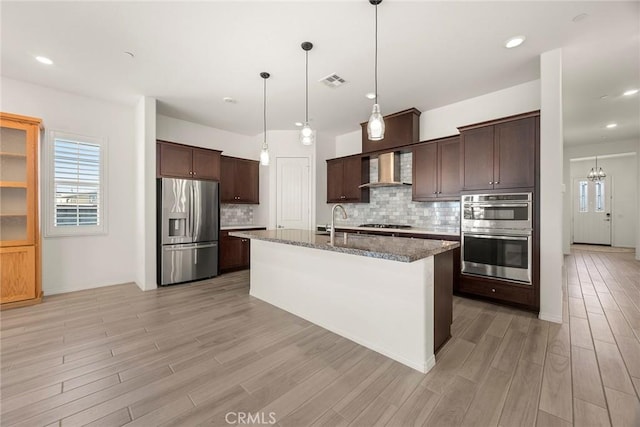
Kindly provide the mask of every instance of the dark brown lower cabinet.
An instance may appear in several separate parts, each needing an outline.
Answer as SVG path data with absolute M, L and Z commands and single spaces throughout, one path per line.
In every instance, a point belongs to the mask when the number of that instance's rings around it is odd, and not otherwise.
M 454 251 L 448 251 L 434 256 L 434 354 L 448 341 L 451 336 L 453 293 L 454 263 Z
M 224 230 L 220 232 L 219 247 L 219 265 L 220 273 L 242 270 L 250 268 L 250 239 L 236 237 L 228 235 L 230 234 L 228 233 L 235 230 Z M 256 228 L 250 230 L 263 230 L 266 228 Z M 242 231 L 249 231 L 246 229 L 242 229 Z
M 535 285 L 528 285 L 504 282 L 494 279 L 462 275 L 459 284 L 458 291 L 465 296 L 472 296 L 490 299 L 496 302 L 503 303 L 534 311 L 539 311 L 539 304 L 536 297 L 537 291 Z

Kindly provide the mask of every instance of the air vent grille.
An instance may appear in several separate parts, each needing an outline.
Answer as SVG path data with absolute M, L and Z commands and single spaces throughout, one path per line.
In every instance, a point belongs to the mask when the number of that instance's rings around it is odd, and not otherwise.
M 346 83 L 345 79 L 334 73 L 333 73 L 319 80 L 323 83 L 329 87 L 334 88 L 338 87 Z

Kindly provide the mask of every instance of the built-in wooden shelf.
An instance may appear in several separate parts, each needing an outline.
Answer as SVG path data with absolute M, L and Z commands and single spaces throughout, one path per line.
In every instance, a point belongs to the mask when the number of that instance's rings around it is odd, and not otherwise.
M 8 157 L 25 158 L 27 157 L 26 154 L 20 153 L 8 152 L 4 152 L 0 151 L 0 156 Z
M 0 181 L 0 188 L 27 188 L 27 186 L 28 186 L 26 182 L 14 181 Z
M 0 112 L 0 263 L 0 310 L 37 303 L 42 300 L 40 235 L 38 213 L 38 147 L 42 128 L 40 119 Z

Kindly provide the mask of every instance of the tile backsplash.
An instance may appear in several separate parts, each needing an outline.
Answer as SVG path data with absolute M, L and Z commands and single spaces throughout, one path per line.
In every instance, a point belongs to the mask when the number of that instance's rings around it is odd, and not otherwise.
M 220 222 L 221 226 L 246 225 L 253 224 L 253 205 L 237 204 L 220 204 Z
M 460 218 L 460 202 L 412 202 L 412 186 L 398 186 L 396 187 L 382 187 L 370 189 L 370 202 L 361 204 L 349 203 L 343 203 L 348 215 L 348 220 L 339 219 L 336 214 L 336 223 L 344 225 L 357 225 L 365 223 L 389 223 L 410 225 L 416 227 L 443 231 L 448 230 L 458 230 Z M 412 182 L 412 153 L 403 153 L 400 158 L 401 162 L 401 181 L 406 182 Z M 370 159 L 370 182 L 376 182 L 378 177 L 378 159 Z

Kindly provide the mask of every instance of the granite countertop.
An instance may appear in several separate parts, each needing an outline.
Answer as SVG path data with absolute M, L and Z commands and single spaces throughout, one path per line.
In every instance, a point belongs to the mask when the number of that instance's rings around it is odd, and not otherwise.
M 241 230 L 248 229 L 263 228 L 267 228 L 266 226 L 262 225 L 255 225 L 248 224 L 244 225 L 222 225 L 219 230 Z
M 454 249 L 460 246 L 459 242 L 428 239 L 410 239 L 399 237 L 381 236 L 345 233 L 336 233 L 335 246 L 329 244 L 330 237 L 311 230 L 283 229 L 275 230 L 249 231 L 237 231 L 229 233 L 236 237 L 261 240 L 356 255 L 402 262 L 412 262 Z
M 336 224 L 335 226 L 337 230 L 347 230 L 360 231 L 381 232 L 398 233 L 413 234 L 423 234 L 427 235 L 429 234 L 447 236 L 460 236 L 460 232 L 459 229 L 449 228 L 431 228 L 429 229 L 413 227 L 408 229 L 402 228 L 383 228 L 365 227 L 349 225 L 342 225 Z

